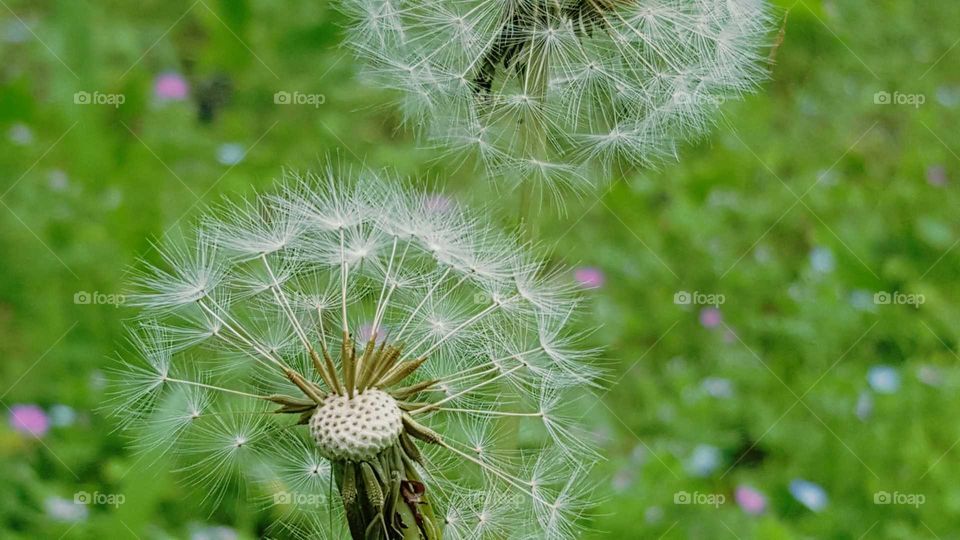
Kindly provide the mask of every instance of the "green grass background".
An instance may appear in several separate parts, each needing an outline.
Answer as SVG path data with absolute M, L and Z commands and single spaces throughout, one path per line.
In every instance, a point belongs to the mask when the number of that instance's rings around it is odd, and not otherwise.
M 532 227 L 557 260 L 599 267 L 607 275 L 604 288 L 588 292 L 588 319 L 615 380 L 588 414 L 606 457 L 593 474 L 602 497 L 585 521 L 588 538 L 960 538 L 960 413 L 957 298 L 960 291 L 960 134 L 960 4 L 914 0 L 776 0 L 787 21 L 771 79 L 760 94 L 724 106 L 718 127 L 707 140 L 681 148 L 680 163 L 630 174 L 602 193 L 589 193 L 569 203 L 565 214 L 534 212 Z M 232 527 L 242 538 L 256 538 L 271 515 L 241 501 L 211 512 L 170 473 L 162 455 L 139 460 L 98 409 L 104 399 L 98 376 L 123 337 L 122 324 L 130 309 L 73 303 L 77 291 L 122 292 L 130 264 L 152 254 L 149 241 L 221 198 L 268 189 L 283 167 L 315 169 L 325 156 L 431 179 L 461 200 L 510 216 L 518 196 L 493 190 L 464 168 L 449 167 L 402 129 L 389 95 L 356 82 L 354 63 L 341 43 L 343 19 L 327 2 L 244 0 L 154 1 L 0 0 L 0 393 L 1 413 L 18 403 L 73 406 L 80 420 L 35 440 L 0 426 L 0 538 L 184 538 L 205 524 Z M 155 105 L 151 81 L 165 70 L 184 73 L 195 90 L 218 75 L 230 78 L 233 93 L 209 124 L 198 122 L 196 101 Z M 59 523 L 44 514 L 44 500 L 81 491 L 125 494 L 123 506 L 95 506 L 82 524 Z M 672 302 L 678 290 L 724 294 L 720 328 L 701 326 L 698 310 Z M 787 487 L 795 477 L 818 483 L 830 497 L 827 507 L 815 513 L 792 498 Z M 903 383 L 892 395 L 870 391 L 865 374 L 878 363 L 896 368 Z M 720 464 L 704 478 L 691 474 L 687 465 L 694 448 L 705 443 L 720 449 Z M 766 513 L 750 517 L 732 501 L 738 485 L 750 485 L 766 494 Z M 80 90 L 124 94 L 122 107 L 74 105 L 73 93 Z M 280 90 L 325 94 L 319 107 L 274 105 L 273 93 Z M 874 305 L 871 298 L 878 290 L 923 294 L 923 306 Z M 877 491 L 925 495 L 919 507 L 874 504 Z M 675 492 L 724 494 L 721 506 L 673 504 Z M 878 91 L 924 95 L 921 107 L 875 104 Z M 216 161 L 217 148 L 232 141 L 248 151 L 241 163 L 231 167 Z M 724 400 L 704 393 L 703 380 L 728 379 L 734 395 Z M 873 412 L 862 420 L 855 412 L 862 395 L 873 399 Z M 946 186 L 928 183 L 928 169 L 945 167 Z M 15 145 L 7 133 L 27 127 L 33 142 Z

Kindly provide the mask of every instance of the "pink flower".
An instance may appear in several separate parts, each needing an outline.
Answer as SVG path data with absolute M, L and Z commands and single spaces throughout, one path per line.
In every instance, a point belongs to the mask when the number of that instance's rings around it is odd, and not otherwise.
M 174 73 L 166 73 L 160 75 L 155 79 L 154 86 L 155 95 L 161 100 L 174 100 L 178 101 L 186 99 L 189 91 L 189 86 L 187 82 L 181 75 Z
M 50 424 L 48 417 L 42 409 L 36 405 L 24 404 L 20 404 L 12 406 L 9 421 L 11 426 L 15 431 L 31 435 L 38 438 L 46 434 L 49 428 Z
M 720 325 L 722 321 L 721 311 L 715 307 L 706 307 L 701 310 L 699 317 L 701 325 L 707 328 L 714 328 Z
M 749 486 L 741 485 L 736 488 L 735 493 L 735 500 L 744 512 L 751 515 L 758 515 L 763 513 L 766 508 L 766 499 L 762 493 Z
M 574 280 L 582 287 L 588 289 L 594 289 L 602 287 L 605 282 L 605 275 L 601 270 L 595 267 L 581 267 L 574 270 Z

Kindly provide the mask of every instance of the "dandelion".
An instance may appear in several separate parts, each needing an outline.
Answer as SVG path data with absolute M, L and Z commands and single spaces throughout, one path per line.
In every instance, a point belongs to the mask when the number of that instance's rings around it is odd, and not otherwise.
M 278 516 L 275 527 L 287 535 L 395 539 L 402 538 L 571 537 L 591 500 L 586 465 L 597 458 L 577 420 L 576 387 L 597 383 L 601 373 L 571 327 L 577 304 L 572 284 L 512 238 L 495 231 L 453 203 L 443 212 L 434 211 L 433 197 L 410 192 L 400 180 L 369 173 L 355 175 L 330 168 L 323 177 L 290 175 L 280 194 L 224 205 L 184 240 L 162 248 L 162 263 L 147 264 L 129 301 L 143 309 L 115 375 L 114 408 L 139 447 L 168 450 L 184 462 L 181 471 L 216 504 L 231 487 L 243 484 L 262 495 Z
M 711 125 L 713 114 L 725 100 L 737 98 L 753 90 L 765 76 L 767 60 L 763 52 L 771 26 L 771 12 L 764 0 L 430 0 L 419 2 L 396 0 L 343 0 L 342 5 L 353 22 L 347 39 L 363 61 L 365 76 L 380 86 L 399 91 L 403 116 L 431 142 L 461 157 L 474 157 L 495 177 L 529 182 L 550 190 L 566 187 L 586 190 L 594 181 L 586 166 L 598 163 L 607 174 L 614 166 L 633 165 L 650 166 L 675 155 L 678 142 L 698 137 Z

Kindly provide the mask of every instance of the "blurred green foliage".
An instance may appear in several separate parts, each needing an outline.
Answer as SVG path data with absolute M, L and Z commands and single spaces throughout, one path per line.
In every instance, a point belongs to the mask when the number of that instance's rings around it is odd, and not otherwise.
M 601 499 L 585 523 L 595 538 L 957 538 L 960 509 L 960 452 L 958 342 L 960 137 L 955 129 L 960 116 L 960 5 L 916 0 L 777 1 L 786 22 L 771 79 L 762 94 L 726 106 L 712 138 L 681 150 L 680 163 L 624 175 L 607 190 L 571 200 L 563 214 L 543 208 L 530 225 L 558 260 L 601 268 L 607 283 L 587 293 L 596 344 L 604 346 L 613 382 L 588 413 L 608 459 L 595 469 Z M 0 527 L 3 538 L 176 538 L 199 534 L 203 524 L 232 526 L 243 537 L 256 537 L 271 516 L 254 502 L 235 500 L 211 511 L 169 471 L 164 456 L 132 454 L 103 411 L 102 371 L 122 338 L 128 308 L 74 303 L 77 292 L 120 293 L 137 257 L 154 258 L 150 241 L 187 224 L 217 198 L 268 189 L 283 168 L 315 169 L 325 157 L 422 177 L 511 224 L 517 193 L 500 191 L 418 146 L 390 105 L 391 96 L 356 81 L 351 57 L 341 43 L 342 17 L 326 2 L 271 2 L 256 0 L 145 1 L 4 0 L 0 5 L 0 313 L 0 397 L 5 415 L 14 404 L 70 405 L 79 417 L 38 439 L 0 427 Z M 51 496 L 71 500 L 77 492 L 124 494 L 122 506 L 89 505 L 89 517 L 74 524 L 51 518 Z M 160 103 L 153 94 L 156 75 L 180 72 L 191 85 L 189 100 Z M 679 291 L 723 295 L 719 324 L 701 324 L 702 307 L 674 303 Z M 791 496 L 789 482 L 800 477 L 822 486 L 830 501 L 817 513 Z M 900 388 L 887 394 L 870 388 L 866 374 L 875 365 L 890 366 L 900 377 Z M 734 491 L 745 484 L 766 495 L 765 513 L 750 516 L 734 502 Z M 277 91 L 324 94 L 322 106 L 276 105 Z M 717 448 L 720 462 L 697 475 L 689 460 L 700 444 Z M 121 106 L 75 104 L 79 91 L 124 95 Z M 877 492 L 925 495 L 923 505 L 875 504 Z M 723 494 L 723 505 L 674 504 L 676 493 Z M 923 305 L 876 304 L 876 292 L 923 295 Z M 234 166 L 217 158 L 236 143 L 244 154 Z M 897 96 L 923 95 L 922 106 L 897 105 Z

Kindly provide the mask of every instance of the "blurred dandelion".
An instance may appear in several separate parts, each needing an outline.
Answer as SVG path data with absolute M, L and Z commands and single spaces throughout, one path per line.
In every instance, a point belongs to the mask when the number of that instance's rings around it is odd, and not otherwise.
M 323 178 L 292 175 L 281 194 L 226 205 L 201 224 L 195 237 L 162 248 L 162 265 L 147 264 L 131 301 L 145 311 L 131 335 L 131 351 L 115 371 L 115 409 L 141 446 L 169 450 L 185 462 L 182 471 L 216 504 L 232 487 L 254 479 L 279 515 L 275 526 L 290 535 L 394 539 L 572 537 L 579 517 L 594 502 L 584 473 L 596 456 L 576 420 L 572 387 L 595 383 L 602 374 L 570 325 L 577 307 L 573 287 L 560 270 L 551 270 L 522 244 L 487 227 L 451 202 L 444 212 L 434 211 L 434 197 L 410 193 L 401 181 L 366 172 L 360 177 L 330 168 Z
M 474 157 L 497 178 L 533 184 L 549 192 L 564 187 L 587 190 L 597 177 L 587 167 L 597 163 L 608 176 L 615 166 L 652 165 L 675 155 L 677 143 L 703 134 L 720 104 L 754 90 L 766 73 L 765 47 L 773 22 L 766 0 L 427 0 L 423 2 L 346 0 L 341 3 L 352 20 L 348 41 L 364 61 L 366 76 L 377 85 L 398 90 L 406 122 L 422 130 L 427 140 L 462 157 Z

